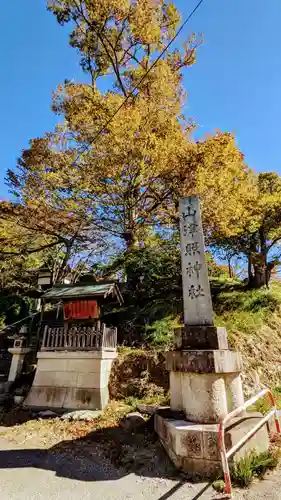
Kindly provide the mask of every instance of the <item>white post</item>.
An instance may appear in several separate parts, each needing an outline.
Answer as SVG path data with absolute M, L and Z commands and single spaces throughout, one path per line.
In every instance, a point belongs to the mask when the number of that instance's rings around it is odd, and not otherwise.
M 16 347 L 14 347 L 7 350 L 13 355 L 9 373 L 8 380 L 9 381 L 14 381 L 19 374 L 21 373 L 25 355 L 29 353 L 32 350 L 28 348 Z

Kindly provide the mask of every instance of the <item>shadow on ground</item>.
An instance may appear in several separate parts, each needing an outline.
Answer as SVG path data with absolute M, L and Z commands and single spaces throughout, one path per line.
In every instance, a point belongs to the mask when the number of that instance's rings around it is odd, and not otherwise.
M 0 411 L 0 426 L 5 427 L 12 427 L 16 425 L 20 425 L 28 421 L 33 420 L 37 420 L 38 418 L 35 413 L 27 409 L 22 409 L 21 407 L 13 406 L 13 402 L 4 406 Z
M 135 474 L 144 478 L 154 478 L 171 479 L 177 482 L 168 491 L 157 500 L 168 500 L 180 488 L 191 479 L 175 470 L 158 440 L 156 435 L 152 429 L 152 420 L 138 432 L 133 433 L 120 427 L 114 427 L 90 432 L 85 437 L 73 440 L 62 441 L 47 450 L 35 448 L 31 449 L 12 449 L 0 451 L 0 469 L 37 468 L 52 471 L 59 477 L 82 481 L 111 481 L 117 480 L 131 473 Z M 192 500 L 200 499 L 211 485 L 204 482 L 196 488 L 196 495 L 192 497 Z M 198 478 L 195 482 L 203 482 Z

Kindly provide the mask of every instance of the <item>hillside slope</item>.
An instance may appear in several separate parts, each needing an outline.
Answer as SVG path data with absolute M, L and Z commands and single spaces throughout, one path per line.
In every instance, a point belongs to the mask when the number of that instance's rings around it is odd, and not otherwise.
M 243 385 L 246 397 L 256 393 L 262 384 L 274 388 L 279 393 L 279 385 L 281 390 L 281 283 L 275 281 L 269 289 L 247 290 L 243 284 L 234 281 L 213 279 L 211 283 L 216 326 L 226 326 L 230 347 L 239 350 L 242 354 L 244 366 L 243 377 Z M 168 375 L 165 369 L 165 362 L 163 352 L 170 347 L 164 345 L 155 349 L 147 349 L 121 348 L 113 369 L 110 386 L 110 391 L 112 399 L 127 398 L 165 398 L 169 386 Z
M 247 290 L 240 283 L 220 282 L 213 283 L 213 301 L 215 313 L 215 323 L 219 326 L 226 326 L 230 345 L 241 352 L 244 364 L 244 386 L 247 392 L 252 392 L 253 387 L 257 386 L 259 381 L 265 385 L 273 387 L 281 385 L 281 282 L 272 282 L 271 289 Z

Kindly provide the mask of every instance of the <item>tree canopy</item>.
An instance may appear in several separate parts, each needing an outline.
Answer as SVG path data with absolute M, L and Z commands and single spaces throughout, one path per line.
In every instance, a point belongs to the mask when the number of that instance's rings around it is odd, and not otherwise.
M 70 268 L 74 281 L 81 272 L 109 262 L 125 262 L 132 286 L 143 263 L 150 261 L 154 251 L 165 252 L 165 260 L 156 259 L 152 274 L 163 274 L 165 266 L 178 269 L 178 197 L 194 194 L 200 196 L 204 230 L 207 244 L 228 251 L 227 255 L 244 254 L 249 261 L 249 280 L 255 285 L 267 283 L 271 264 L 276 262 L 276 256 L 268 263 L 268 257 L 280 240 L 280 177 L 274 173 L 256 174 L 249 169 L 242 153 L 238 148 L 233 134 L 222 130 L 196 141 L 193 134 L 196 124 L 183 113 L 187 96 L 183 84 L 184 75 L 195 62 L 202 35 L 192 33 L 182 47 L 170 45 L 158 61 L 158 56 L 173 38 L 182 18 L 172 1 L 159 0 L 49 0 L 46 5 L 62 26 L 67 24 L 70 29 L 69 43 L 77 52 L 81 66 L 86 76 L 84 83 L 64 80 L 53 93 L 52 108 L 61 120 L 55 129 L 31 140 L 28 148 L 23 151 L 15 169 L 7 171 L 7 182 L 15 201 L 0 204 L 0 249 L 3 270 L 31 268 L 35 261 L 46 263 L 51 267 L 55 281 L 63 278 Z M 151 278 L 151 290 L 155 291 L 160 282 Z M 138 269 L 134 267 L 137 254 Z M 258 274 L 264 278 L 253 280 Z

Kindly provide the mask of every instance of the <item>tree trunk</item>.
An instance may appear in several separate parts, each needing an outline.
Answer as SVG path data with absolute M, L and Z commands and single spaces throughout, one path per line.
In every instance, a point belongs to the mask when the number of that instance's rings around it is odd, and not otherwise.
M 254 266 L 254 273 L 252 277 L 251 288 L 253 288 L 257 289 L 267 285 L 267 279 L 266 272 L 266 268 L 259 266 Z
M 273 268 L 276 266 L 273 262 L 269 262 L 264 268 L 257 267 L 259 266 L 254 266 L 254 274 L 252 277 L 251 283 L 250 287 L 253 288 L 257 289 L 262 287 L 265 286 L 269 289 L 269 285 Z
M 135 235 L 132 230 L 127 230 L 123 235 L 124 241 L 125 239 L 126 247 L 127 251 L 135 247 L 136 247 L 137 241 L 137 239 Z
M 252 254 L 251 251 L 248 255 L 248 284 L 250 288 L 252 285 L 253 278 L 252 267 Z
M 260 227 L 259 231 L 260 249 L 260 253 L 256 253 L 253 257 L 254 276 L 253 283 L 253 288 L 260 288 L 264 286 L 268 286 L 267 265 L 266 238 L 264 228 Z
M 269 288 L 269 284 L 271 277 L 272 272 L 274 268 L 276 265 L 276 263 L 274 262 L 270 262 L 267 264 L 266 273 L 266 284 L 267 288 Z
M 267 262 L 267 252 L 263 251 L 265 252 L 255 253 L 257 254 L 252 255 L 251 259 L 254 273 L 251 272 L 249 276 L 249 287 L 257 289 L 266 286 L 268 289 L 272 271 L 275 266 L 275 262 Z M 248 273 L 249 271 L 249 262 L 248 264 Z
M 229 278 L 233 278 L 233 270 L 231 264 L 231 258 L 228 258 L 228 268 Z

